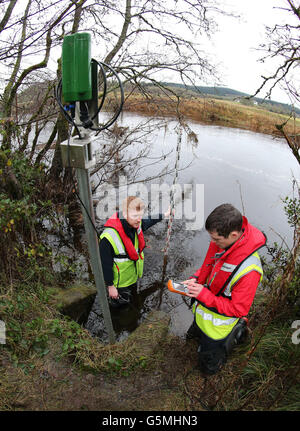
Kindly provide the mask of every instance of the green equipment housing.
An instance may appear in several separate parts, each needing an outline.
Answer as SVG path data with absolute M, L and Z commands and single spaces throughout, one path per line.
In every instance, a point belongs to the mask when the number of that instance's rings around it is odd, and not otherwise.
M 62 94 L 64 103 L 74 104 L 76 102 L 87 102 L 88 115 L 90 120 L 90 124 L 95 128 L 99 128 L 98 109 L 98 62 L 91 58 L 91 36 L 89 33 L 81 32 L 65 36 L 63 41 L 62 50 Z
M 87 101 L 92 100 L 92 75 L 91 52 L 91 35 L 88 33 L 81 32 L 83 33 L 77 33 L 65 36 L 63 41 L 62 52 L 62 89 L 64 102 Z

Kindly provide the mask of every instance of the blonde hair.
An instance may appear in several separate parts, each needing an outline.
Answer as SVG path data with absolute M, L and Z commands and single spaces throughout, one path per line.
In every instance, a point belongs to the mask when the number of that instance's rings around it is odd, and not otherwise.
M 128 210 L 129 209 L 139 211 L 141 211 L 145 209 L 145 205 L 142 200 L 138 197 L 134 196 L 129 196 L 123 200 L 122 205 L 122 210 L 124 214 L 127 214 Z

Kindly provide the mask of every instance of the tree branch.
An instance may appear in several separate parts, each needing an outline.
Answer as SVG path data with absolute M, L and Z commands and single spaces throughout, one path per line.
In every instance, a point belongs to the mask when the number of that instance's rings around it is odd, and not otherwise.
M 3 31 L 9 20 L 11 16 L 13 10 L 17 2 L 17 0 L 10 0 L 10 2 L 8 6 L 1 22 L 0 23 L 0 33 Z
M 110 52 L 105 58 L 105 63 L 110 64 L 112 60 L 121 48 L 125 41 L 129 25 L 131 21 L 131 0 L 126 0 L 126 7 L 124 20 L 122 30 L 118 40 L 114 47 Z

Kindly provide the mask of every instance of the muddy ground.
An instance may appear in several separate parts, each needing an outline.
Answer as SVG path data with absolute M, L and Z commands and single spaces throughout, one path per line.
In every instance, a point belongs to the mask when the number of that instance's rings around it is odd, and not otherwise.
M 97 373 L 82 369 L 68 357 L 59 361 L 55 360 L 54 350 L 43 359 L 36 359 L 34 369 L 30 372 L 14 367 L 3 356 L 2 365 L 6 372 L 1 376 L 2 388 L 6 387 L 7 410 L 20 411 L 190 411 L 203 409 L 199 403 L 198 397 L 201 386 L 205 381 L 197 369 L 196 352 L 197 346 L 194 340 L 185 341 L 168 333 L 169 317 L 161 312 L 156 312 L 150 315 L 151 320 L 146 321 L 123 343 L 126 350 L 126 344 L 134 342 L 138 347 L 136 353 L 139 357 L 147 358 L 147 367 L 133 370 L 127 376 L 119 373 Z M 196 393 L 194 390 L 197 385 Z

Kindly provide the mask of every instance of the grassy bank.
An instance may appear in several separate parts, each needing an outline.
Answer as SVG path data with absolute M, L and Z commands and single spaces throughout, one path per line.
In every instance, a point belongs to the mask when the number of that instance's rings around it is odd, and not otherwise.
M 182 374 L 195 368 L 195 352 L 190 351 L 193 347 L 185 348 L 183 341 L 167 334 L 169 317 L 163 313 L 150 314 L 145 322 L 126 341 L 111 345 L 104 345 L 94 338 L 81 326 L 67 317 L 60 314 L 53 305 L 52 294 L 56 280 L 52 279 L 53 283 L 49 282 L 37 283 L 33 281 L 11 284 L 9 289 L 2 283 L 0 287 L 0 316 L 6 324 L 6 344 L 0 346 L 0 410 L 18 411 L 23 410 L 96 410 L 100 411 L 129 410 L 188 410 L 188 398 L 182 391 Z M 169 367 L 173 360 L 177 362 Z
M 300 133 L 300 119 L 290 119 L 285 115 L 273 113 L 263 108 L 256 106 L 246 106 L 238 102 L 199 97 L 182 97 L 178 106 L 178 112 L 186 118 L 203 124 L 218 125 L 227 127 L 238 128 L 266 134 L 281 136 L 276 126 L 284 123 L 288 120 L 286 127 L 286 132 L 293 135 Z M 146 98 L 139 94 L 132 94 L 126 100 L 124 107 L 125 111 L 133 112 L 148 116 L 177 117 L 177 98 L 171 97 L 152 95 Z
M 167 333 L 169 316 L 156 314 L 152 315 L 125 341 L 112 345 L 103 345 L 77 323 L 62 315 L 52 306 L 52 283 L 36 283 L 32 280 L 28 283 L 15 283 L 9 287 L 1 285 L 0 315 L 7 325 L 7 343 L 0 347 L 1 378 L 0 393 L 0 410 L 47 410 L 150 411 L 255 410 L 299 410 L 300 375 L 299 370 L 300 355 L 299 346 L 291 342 L 291 324 L 297 317 L 297 310 L 287 304 L 269 319 L 270 311 L 274 305 L 276 289 L 266 294 L 267 284 L 257 296 L 250 315 L 251 334 L 246 344 L 237 347 L 222 371 L 205 380 L 197 368 L 197 343 L 193 340 L 185 341 Z

